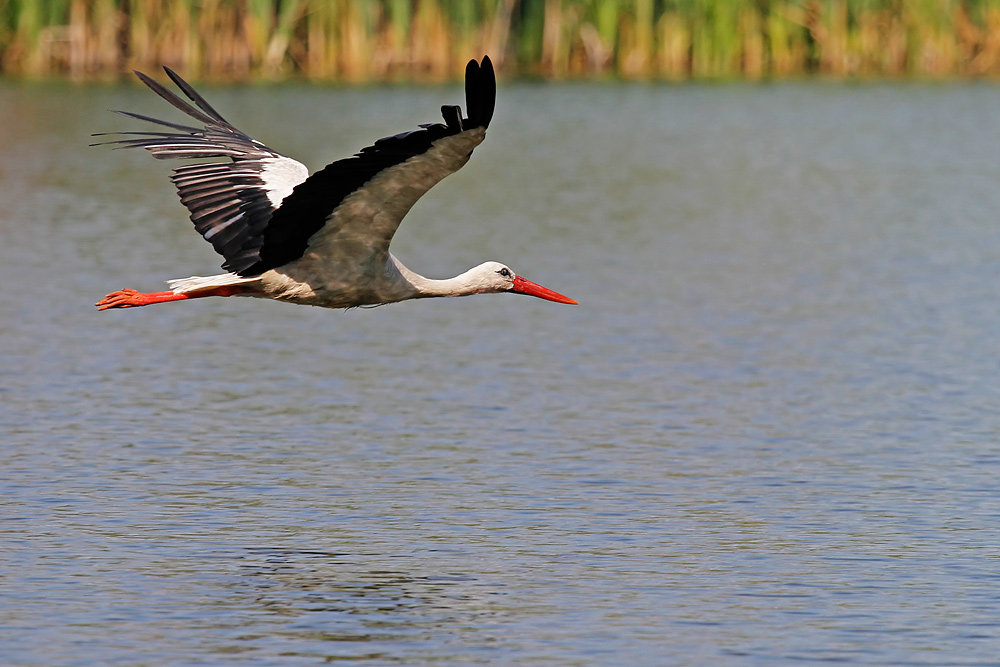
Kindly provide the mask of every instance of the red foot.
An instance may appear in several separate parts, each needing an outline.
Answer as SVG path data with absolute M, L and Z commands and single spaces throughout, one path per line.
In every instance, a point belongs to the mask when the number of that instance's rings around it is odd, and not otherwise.
M 95 304 L 99 310 L 114 308 L 124 308 L 144 306 L 150 304 L 191 298 L 186 294 L 176 294 L 170 291 L 165 292 L 143 293 L 133 289 L 124 289 L 108 294 Z

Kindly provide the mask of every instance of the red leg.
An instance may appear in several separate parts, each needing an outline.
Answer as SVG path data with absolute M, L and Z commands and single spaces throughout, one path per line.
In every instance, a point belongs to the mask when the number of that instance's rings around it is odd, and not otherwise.
M 132 289 L 125 289 L 114 292 L 107 295 L 95 304 L 99 310 L 114 308 L 126 308 L 143 306 L 158 303 L 211 296 L 229 296 L 250 290 L 239 286 L 223 286 L 216 288 L 212 288 L 192 293 L 175 293 L 171 291 L 147 293 L 142 293 Z
M 111 308 L 124 308 L 144 306 L 150 304 L 191 298 L 186 294 L 176 294 L 170 291 L 165 292 L 143 293 L 133 289 L 124 289 L 108 294 L 95 304 L 100 311 Z

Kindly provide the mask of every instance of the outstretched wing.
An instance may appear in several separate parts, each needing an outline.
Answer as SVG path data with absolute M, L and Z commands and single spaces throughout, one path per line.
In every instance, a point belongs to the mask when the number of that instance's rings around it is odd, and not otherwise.
M 195 106 L 185 101 L 149 77 L 137 71 L 138 78 L 166 101 L 203 124 L 202 128 L 178 124 L 127 111 L 117 113 L 165 127 L 171 131 L 121 132 L 94 134 L 130 137 L 93 144 L 112 144 L 122 148 L 146 148 L 157 158 L 224 159 L 229 161 L 190 164 L 176 168 L 171 178 L 198 232 L 227 260 L 222 267 L 233 271 L 232 258 L 240 255 L 244 247 L 254 242 L 266 227 L 273 213 L 296 186 L 306 180 L 309 172 L 304 165 L 271 149 L 232 126 L 176 73 L 164 66 L 165 72 Z
M 252 276 L 302 258 L 307 253 L 321 260 L 348 256 L 356 261 L 386 256 L 391 239 L 403 218 L 416 201 L 435 184 L 467 163 L 473 149 L 482 142 L 494 111 L 496 96 L 496 80 L 491 60 L 485 55 L 480 64 L 473 60 L 467 64 L 465 85 L 468 116 L 463 120 L 459 106 L 442 106 L 443 123 L 423 125 L 421 129 L 381 139 L 353 156 L 332 163 L 295 187 L 273 214 L 260 234 L 249 241 L 237 255 L 227 256 L 229 269 L 244 276 Z

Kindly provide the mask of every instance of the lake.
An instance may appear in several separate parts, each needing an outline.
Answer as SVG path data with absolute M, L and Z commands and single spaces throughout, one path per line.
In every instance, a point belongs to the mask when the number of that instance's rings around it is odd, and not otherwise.
M 88 148 L 90 133 L 143 127 L 106 110 L 123 108 L 178 121 L 183 117 L 140 86 L 7 83 L 0 83 L 0 531 L 0 650 L 9 664 L 535 664 L 996 664 L 1000 649 L 1000 234 L 1000 86 L 984 84 L 821 83 L 690 85 L 501 83 L 496 119 L 470 163 L 422 198 L 399 230 L 392 249 L 411 269 L 445 278 L 491 258 L 581 303 L 576 307 L 508 295 L 420 301 L 344 312 L 232 297 L 99 313 L 92 303 L 123 286 L 156 292 L 166 279 L 216 273 L 221 260 L 194 231 L 168 180 L 170 166 L 143 152 Z M 459 87 L 330 87 L 291 85 L 203 88 L 206 97 L 236 126 L 315 169 L 391 134 L 437 119 L 439 105 L 463 101 Z

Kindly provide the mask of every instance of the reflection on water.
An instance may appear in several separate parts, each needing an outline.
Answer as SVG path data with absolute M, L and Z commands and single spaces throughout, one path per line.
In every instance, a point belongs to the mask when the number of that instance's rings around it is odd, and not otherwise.
M 240 608 L 255 608 L 268 616 L 280 617 L 281 624 L 294 623 L 294 635 L 313 644 L 295 651 L 299 655 L 345 658 L 396 658 L 404 661 L 425 652 L 428 642 L 434 642 L 434 650 L 439 653 L 441 630 L 457 626 L 473 627 L 491 616 L 476 602 L 484 593 L 472 577 L 461 575 L 412 576 L 401 570 L 366 570 L 364 558 L 358 561 L 345 554 L 328 554 L 321 552 L 278 552 L 262 549 L 251 549 L 240 564 L 242 579 L 235 592 Z M 252 637 L 242 636 L 234 648 L 247 651 L 247 644 L 259 643 L 260 650 L 266 650 L 272 635 L 258 632 Z M 438 658 L 458 659 L 458 654 Z M 380 646 L 373 650 L 373 642 Z
M 219 260 L 191 229 L 160 164 L 142 154 L 84 148 L 90 132 L 123 127 L 107 108 L 163 111 L 139 89 L 0 84 L 0 424 L 3 434 L 0 619 L 7 661 L 36 664 L 357 662 L 411 664 L 694 664 L 838 661 L 903 664 L 993 664 L 1000 649 L 995 559 L 998 529 L 1000 311 L 994 307 L 1000 252 L 996 227 L 1000 88 L 962 85 L 504 86 L 491 135 L 468 165 L 418 204 L 398 235 L 395 251 L 407 265 L 432 276 L 452 275 L 492 258 L 581 301 L 578 309 L 504 296 L 422 302 L 343 313 L 231 298 L 98 314 L 90 304 L 117 287 L 156 288 L 165 279 L 215 271 Z M 289 87 L 209 89 L 214 105 L 248 131 L 314 167 L 433 116 L 458 89 Z

